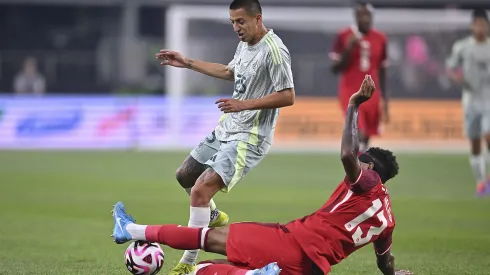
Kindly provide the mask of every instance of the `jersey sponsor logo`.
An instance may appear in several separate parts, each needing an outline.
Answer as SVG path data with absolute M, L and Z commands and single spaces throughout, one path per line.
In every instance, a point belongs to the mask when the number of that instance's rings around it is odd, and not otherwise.
M 17 122 L 16 129 L 16 135 L 20 137 L 37 136 L 44 136 L 62 133 L 71 131 L 77 128 L 80 124 L 83 118 L 83 112 L 79 109 L 72 109 L 74 110 L 52 111 L 35 111 L 28 114 Z

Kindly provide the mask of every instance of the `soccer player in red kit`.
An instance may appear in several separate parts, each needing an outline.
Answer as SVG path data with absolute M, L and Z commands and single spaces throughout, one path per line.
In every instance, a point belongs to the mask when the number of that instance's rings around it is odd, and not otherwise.
M 340 74 L 339 91 L 339 98 L 342 110 L 345 113 L 347 109 L 350 97 L 357 91 L 366 74 L 370 74 L 378 88 L 370 101 L 360 107 L 359 112 L 360 148 L 361 153 L 368 148 L 370 136 L 371 137 L 379 134 L 380 122 L 381 118 L 386 124 L 389 120 L 389 107 L 388 109 L 389 97 L 386 88 L 387 44 L 387 39 L 385 35 L 372 27 L 373 9 L 372 5 L 364 2 L 358 2 L 355 7 L 355 16 L 356 24 L 348 28 L 341 30 L 334 41 L 333 48 L 329 55 L 333 62 L 332 67 L 332 71 L 336 74 Z
M 113 238 L 116 243 L 123 243 L 133 240 L 162 243 L 176 249 L 199 249 L 227 256 L 227 260 L 220 260 L 200 263 L 193 272 L 197 275 L 275 275 L 281 272 L 287 275 L 329 274 L 332 266 L 338 263 L 363 246 L 373 243 L 377 259 L 377 266 L 384 275 L 401 275 L 412 274 L 408 271 L 395 271 L 394 258 L 391 253 L 392 233 L 395 227 L 395 219 L 391 209 L 390 195 L 384 184 L 399 173 L 396 158 L 390 151 L 372 147 L 358 157 L 359 140 L 357 123 L 359 107 L 371 97 L 375 90 L 374 82 L 370 76 L 366 76 L 359 91 L 351 96 L 347 110 L 346 122 L 342 137 L 341 158 L 346 175 L 329 199 L 320 209 L 309 215 L 286 224 L 245 222 L 232 224 L 222 228 L 192 228 L 175 225 L 140 225 L 135 223 L 131 216 L 127 215 L 121 202 L 115 205 L 113 211 L 114 223 Z

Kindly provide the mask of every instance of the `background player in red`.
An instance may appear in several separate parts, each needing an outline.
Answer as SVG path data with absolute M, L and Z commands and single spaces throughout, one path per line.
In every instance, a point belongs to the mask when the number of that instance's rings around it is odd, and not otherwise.
M 386 89 L 387 41 L 386 36 L 378 30 L 372 28 L 373 16 L 373 9 L 372 5 L 364 2 L 358 2 L 355 7 L 355 16 L 356 24 L 340 31 L 334 42 L 332 51 L 329 55 L 333 62 L 332 67 L 333 73 L 340 74 L 339 91 L 339 98 L 342 109 L 345 114 L 350 98 L 357 91 L 366 74 L 370 74 L 378 88 L 374 94 L 372 99 L 361 107 L 359 111 L 360 147 L 361 152 L 365 151 L 368 147 L 370 137 L 374 136 L 379 134 L 380 122 L 381 118 L 385 123 L 389 123 L 389 96 Z
M 191 228 L 174 225 L 162 225 L 152 226 L 135 224 L 134 220 L 126 214 L 122 203 L 118 202 L 113 209 L 114 223 L 113 237 L 116 243 L 122 243 L 132 240 L 137 240 L 161 243 L 177 249 L 202 249 L 227 256 L 227 261 L 222 260 L 199 263 L 195 275 L 214 275 L 218 274 L 237 275 L 278 275 L 280 267 L 284 274 L 299 275 L 328 274 L 332 266 L 338 263 L 360 248 L 370 243 L 374 244 L 378 267 L 384 275 L 396 275 L 413 274 L 408 271 L 395 271 L 394 258 L 391 253 L 392 235 L 395 225 L 395 221 L 391 208 L 390 196 L 384 184 L 398 174 L 398 165 L 395 157 L 390 151 L 377 148 L 371 148 L 357 159 L 359 144 L 357 122 L 359 106 L 373 95 L 375 88 L 374 81 L 367 75 L 359 91 L 352 96 L 347 109 L 346 122 L 342 138 L 341 157 L 346 176 L 328 200 L 318 211 L 284 225 L 276 223 L 267 224 L 250 222 L 233 224 L 222 228 Z

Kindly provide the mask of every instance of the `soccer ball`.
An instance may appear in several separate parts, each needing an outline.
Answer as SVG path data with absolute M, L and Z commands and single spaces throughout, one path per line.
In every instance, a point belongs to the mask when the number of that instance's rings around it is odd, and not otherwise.
M 125 253 L 124 258 L 125 264 L 127 268 L 132 274 L 145 275 L 152 275 L 156 274 L 160 271 L 163 266 L 164 262 L 164 253 L 162 249 L 159 244 L 155 243 L 151 243 L 142 241 L 135 241 L 129 245 Z

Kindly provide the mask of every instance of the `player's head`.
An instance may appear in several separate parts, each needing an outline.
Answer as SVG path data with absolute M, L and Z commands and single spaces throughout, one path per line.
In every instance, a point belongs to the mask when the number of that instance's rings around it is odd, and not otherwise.
M 378 147 L 371 147 L 364 153 L 359 156 L 359 160 L 361 164 L 361 169 L 371 169 L 377 172 L 380 177 L 383 184 L 398 174 L 399 168 L 396 158 L 391 151 L 382 149 Z
M 365 33 L 369 32 L 372 26 L 372 22 L 373 12 L 374 8 L 373 7 L 370 3 L 362 1 L 357 1 L 355 7 L 355 17 L 356 23 L 358 28 L 361 33 Z
M 474 9 L 472 13 L 472 31 L 474 36 L 478 38 L 483 38 L 487 36 L 488 35 L 489 27 L 489 19 L 487 13 L 484 9 Z
M 238 35 L 240 40 L 244 42 L 251 42 L 256 35 L 262 30 L 262 9 L 260 4 L 258 0 L 234 0 L 230 5 L 230 21 L 232 22 L 234 30 Z

